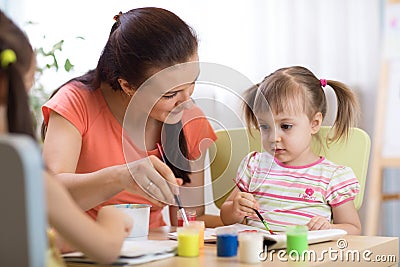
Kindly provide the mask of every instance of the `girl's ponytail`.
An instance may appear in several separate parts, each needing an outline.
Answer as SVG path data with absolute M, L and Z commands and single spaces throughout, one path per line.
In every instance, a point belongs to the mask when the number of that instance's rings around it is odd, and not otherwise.
M 244 100 L 242 103 L 242 107 L 247 127 L 249 132 L 251 133 L 251 128 L 254 127 L 257 129 L 259 128 L 257 119 L 255 115 L 253 110 L 254 108 L 255 100 L 258 89 L 259 84 L 257 84 L 247 89 L 243 94 Z
M 335 120 L 333 126 L 334 130 L 334 134 L 331 139 L 331 141 L 335 141 L 343 137 L 347 138 L 349 133 L 350 128 L 356 126 L 359 118 L 360 110 L 359 104 L 356 96 L 353 91 L 349 89 L 346 85 L 340 82 L 331 80 L 327 80 L 327 84 L 332 87 L 335 93 L 337 100 L 337 112 Z

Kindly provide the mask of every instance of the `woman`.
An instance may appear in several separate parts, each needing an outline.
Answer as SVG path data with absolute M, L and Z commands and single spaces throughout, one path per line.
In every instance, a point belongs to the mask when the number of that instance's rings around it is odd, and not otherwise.
M 132 227 L 131 218 L 111 206 L 100 210 L 97 222 L 94 221 L 78 207 L 66 190 L 57 180 L 45 174 L 47 212 L 49 223 L 61 236 L 63 240 L 57 235 L 56 242 L 63 252 L 70 250 L 70 246 L 81 251 L 94 260 L 103 263 L 112 263 L 119 255 L 123 240 L 127 237 Z M 35 69 L 36 60 L 31 46 L 27 38 L 21 30 L 0 10 L 0 134 L 6 134 L 11 133 L 28 135 L 35 139 L 31 114 L 29 110 L 27 91 L 32 85 Z M 62 260 L 55 254 L 49 253 L 49 258 L 46 266 L 64 266 Z M 52 252 L 58 252 L 55 248 Z M 67 246 L 64 240 L 68 242 Z
M 59 88 L 56 93 L 43 107 L 44 122 L 47 127 L 43 153 L 46 164 L 67 187 L 74 198 L 94 219 L 99 208 L 105 205 L 121 203 L 148 203 L 152 205 L 150 219 L 150 228 L 165 225 L 161 211 L 166 204 L 176 204 L 168 189 L 178 183 L 192 189 L 181 192 L 183 204 L 196 207 L 198 218 L 206 220 L 206 225 L 211 226 L 209 216 L 204 216 L 203 175 L 204 151 L 216 137 L 212 128 L 202 112 L 190 99 L 198 72 L 197 39 L 192 29 L 176 15 L 164 9 L 151 7 L 134 9 L 117 15 L 108 40 L 98 61 L 97 67 L 84 75 L 71 80 Z M 156 172 L 144 172 L 140 170 L 144 167 L 148 171 L 152 165 L 165 167 L 163 176 Z M 170 207 L 170 216 L 172 224 L 176 224 L 176 207 Z M 165 165 L 159 160 L 162 156 L 156 145 L 160 143 L 165 152 Z M 174 175 L 167 172 L 167 165 L 172 169 Z

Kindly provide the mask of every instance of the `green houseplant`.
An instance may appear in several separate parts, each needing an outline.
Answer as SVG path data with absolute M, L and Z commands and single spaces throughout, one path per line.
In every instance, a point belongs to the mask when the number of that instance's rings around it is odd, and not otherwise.
M 34 118 L 36 129 L 42 123 L 43 119 L 41 108 L 44 103 L 48 100 L 51 92 L 57 88 L 47 88 L 44 84 L 45 74 L 51 71 L 56 72 L 63 72 L 68 73 L 73 71 L 74 67 L 69 58 L 62 57 L 61 57 L 65 40 L 61 40 L 49 46 L 51 48 L 46 48 L 43 46 L 33 48 L 36 55 L 37 63 L 35 77 L 35 82 L 33 87 L 30 93 L 30 105 Z M 34 25 L 36 24 L 30 21 L 26 24 L 30 25 Z M 84 40 L 84 37 L 77 37 L 75 38 Z M 46 36 L 43 36 L 43 40 L 47 41 L 46 40 Z
M 60 70 L 60 64 L 57 57 L 57 53 L 62 51 L 64 40 L 61 40 L 53 45 L 50 50 L 46 50 L 42 47 L 36 48 L 34 49 L 38 62 L 42 62 L 38 59 L 42 58 L 47 63 L 42 64 L 38 63 L 36 68 L 35 81 L 34 87 L 32 89 L 30 95 L 30 103 L 33 114 L 35 118 L 36 123 L 41 123 L 42 118 L 41 111 L 41 107 L 48 98 L 50 93 L 45 88 L 41 79 L 44 73 L 48 70 L 53 70 L 57 72 Z M 68 72 L 72 70 L 74 66 L 67 57 L 62 66 L 62 70 Z

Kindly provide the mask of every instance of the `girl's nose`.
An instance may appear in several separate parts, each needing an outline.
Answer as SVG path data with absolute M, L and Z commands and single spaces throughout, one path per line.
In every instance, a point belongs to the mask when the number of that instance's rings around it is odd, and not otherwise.
M 273 129 L 273 132 L 272 130 L 269 136 L 269 142 L 280 142 L 281 140 L 281 136 L 279 132 L 279 129 L 278 131 L 275 127 L 275 129 Z

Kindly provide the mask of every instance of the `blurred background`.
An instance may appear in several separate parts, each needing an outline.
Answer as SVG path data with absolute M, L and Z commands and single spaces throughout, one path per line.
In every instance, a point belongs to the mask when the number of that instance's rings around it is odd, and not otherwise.
M 137 7 L 152 6 L 165 8 L 177 14 L 195 30 L 200 40 L 199 53 L 200 61 L 221 64 L 237 71 L 254 83 L 261 81 L 265 76 L 279 68 L 295 65 L 301 65 L 310 69 L 317 77 L 336 80 L 346 83 L 358 94 L 362 109 L 362 115 L 359 127 L 365 130 L 373 140 L 376 109 L 376 100 L 381 89 L 379 85 L 382 61 L 384 57 L 385 15 L 385 1 L 381 0 L 220 0 L 173 0 L 169 1 L 145 0 L 108 1 L 104 0 L 66 1 L 34 0 L 0 0 L 0 7 L 26 31 L 34 47 L 43 53 L 38 52 L 38 64 L 41 71 L 32 92 L 35 97 L 33 105 L 36 111 L 48 94 L 70 78 L 81 74 L 95 67 L 114 21 L 113 17 L 120 11 L 124 12 Z M 212 104 L 216 102 L 234 106 L 236 96 L 219 90 L 209 90 L 199 85 L 195 92 L 194 98 L 208 98 L 213 100 L 205 103 L 202 107 L 206 114 L 225 123 L 224 127 L 234 127 L 241 126 L 239 122 L 229 117 L 229 112 L 221 112 Z M 379 234 L 384 235 L 399 236 L 400 211 L 398 201 L 389 201 L 382 205 Z M 400 192 L 400 185 L 396 180 L 400 177 L 400 171 L 395 169 L 385 170 L 384 191 Z M 397 110 L 390 110 L 385 113 L 388 117 L 386 124 L 395 127 L 400 127 L 400 122 Z M 389 146 L 396 149 L 398 136 L 398 132 L 391 131 Z M 360 214 L 364 224 L 368 217 L 365 211 L 367 199 L 367 188 Z M 325 124 L 330 124 L 336 113 L 332 103 Z M 327 91 L 329 97 L 334 105 L 334 96 Z M 238 88 L 236 93 L 240 95 L 245 88 Z M 399 27 L 400 22 L 394 21 L 393 27 Z M 209 211 L 218 213 L 211 205 Z M 398 91 L 396 101 L 400 102 L 400 95 Z M 38 112 L 38 124 L 42 120 Z M 370 154 L 372 161 L 374 151 Z M 232 111 L 238 107 L 232 106 Z

